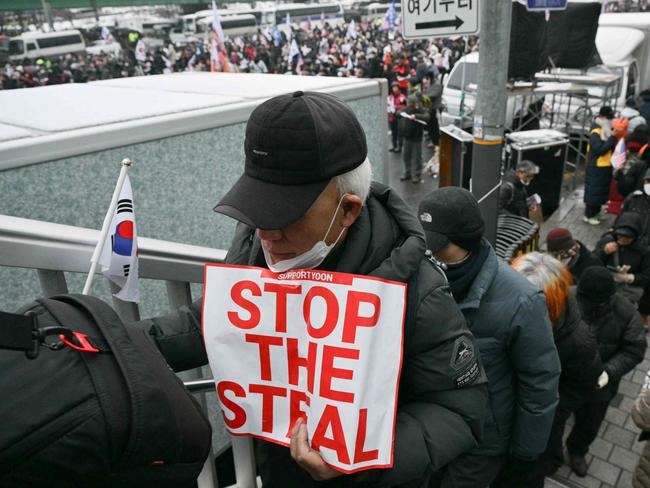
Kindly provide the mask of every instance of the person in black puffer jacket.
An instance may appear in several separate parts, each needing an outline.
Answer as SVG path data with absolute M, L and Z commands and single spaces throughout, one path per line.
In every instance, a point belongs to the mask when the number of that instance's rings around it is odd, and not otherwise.
M 527 160 L 522 160 L 517 165 L 515 170 L 510 169 L 504 174 L 499 191 L 499 211 L 527 218 L 529 217 L 529 209 L 527 201 L 528 196 L 526 188 L 532 180 L 539 172 L 539 167 L 532 162 Z
M 555 228 L 548 233 L 546 238 L 547 252 L 567 266 L 568 269 L 572 275 L 574 283 L 578 283 L 583 273 L 588 267 L 595 266 L 603 266 L 602 262 L 581 242 L 573 239 L 571 232 L 565 228 Z
M 598 379 L 604 369 L 599 353 L 595 336 L 581 319 L 577 303 L 569 294 L 572 278 L 567 268 L 559 261 L 549 255 L 533 252 L 517 258 L 512 266 L 526 277 L 534 284 L 544 291 L 552 323 L 554 340 L 557 348 L 562 368 L 559 385 L 559 400 L 546 450 L 540 459 L 535 476 L 531 480 L 527 488 L 544 488 L 544 477 L 553 473 L 563 464 L 563 449 L 562 440 L 566 422 L 572 413 L 587 402 L 596 389 Z
M 318 451 L 310 449 L 304 424 L 290 436 L 291 447 L 261 440 L 255 443 L 258 472 L 265 488 L 355 487 L 422 487 L 433 473 L 480 442 L 488 405 L 486 378 L 478 352 L 478 346 L 452 296 L 443 272 L 425 257 L 426 242 L 423 229 L 411 209 L 393 190 L 379 183 L 372 183 L 365 134 L 354 113 L 343 101 L 330 94 L 301 91 L 269 99 L 254 109 L 246 126 L 245 172 L 214 210 L 239 220 L 225 263 L 257 267 L 280 273 L 294 269 L 313 269 L 341 272 L 407 283 L 413 299 L 407 300 L 402 362 L 394 436 L 392 467 L 345 474 L 325 464 Z M 148 332 L 173 369 L 182 370 L 205 364 L 207 358 L 202 334 L 202 300 L 198 300 L 190 307 L 182 307 L 172 314 L 142 321 L 138 325 Z
M 604 234 L 597 244 L 594 253 L 603 263 L 611 273 L 617 285 L 617 291 L 638 305 L 640 314 L 647 316 L 650 312 L 650 296 L 648 296 L 647 289 L 650 284 L 650 253 L 646 247 L 642 245 L 638 238 L 640 234 L 640 215 L 634 212 L 624 212 L 619 216 L 614 225 L 614 229 Z
M 641 188 L 635 191 L 626 197 L 622 209 L 623 212 L 634 212 L 640 215 L 640 224 L 639 243 L 646 248 L 650 245 L 650 169 L 645 173 L 641 183 Z
M 423 163 L 422 158 L 422 147 L 423 133 L 429 122 L 429 114 L 425 111 L 422 101 L 422 94 L 419 92 L 408 97 L 408 102 L 406 107 L 398 112 L 400 137 L 403 137 L 403 156 L 404 170 L 400 178 L 403 181 L 410 179 L 414 183 L 422 183 L 421 176 Z
M 639 315 L 630 301 L 617 293 L 611 276 L 603 267 L 593 267 L 586 270 L 580 283 L 572 292 L 576 296 L 583 318 L 598 341 L 600 356 L 603 362 L 603 371 L 598 380 L 599 389 L 591 396 L 589 402 L 583 405 L 574 413 L 575 419 L 574 427 L 566 442 L 571 468 L 578 476 L 584 476 L 587 471 L 585 456 L 591 444 L 596 437 L 610 402 L 617 392 L 621 378 L 643 360 L 646 347 L 646 338 Z

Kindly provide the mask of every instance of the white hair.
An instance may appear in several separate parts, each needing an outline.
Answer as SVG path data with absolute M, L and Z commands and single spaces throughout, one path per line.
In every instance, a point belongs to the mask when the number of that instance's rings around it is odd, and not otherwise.
M 552 287 L 554 283 L 564 278 L 565 273 L 563 264 L 549 254 L 538 252 L 531 252 L 515 259 L 512 265 L 512 267 L 525 277 L 534 285 L 542 290 Z
M 369 193 L 372 180 L 372 168 L 369 160 L 367 156 L 363 163 L 349 172 L 339 175 L 335 177 L 336 185 L 340 196 L 347 194 L 353 194 L 359 197 L 364 205 Z

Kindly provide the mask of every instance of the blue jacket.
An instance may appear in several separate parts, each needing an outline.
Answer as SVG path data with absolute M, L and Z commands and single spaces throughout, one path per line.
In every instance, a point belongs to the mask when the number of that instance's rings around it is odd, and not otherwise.
M 544 452 L 551 428 L 558 399 L 558 384 L 561 370 L 544 294 L 506 263 L 498 259 L 492 248 L 490 253 L 470 288 L 466 298 L 458 304 L 466 318 L 468 326 L 476 339 L 487 376 L 491 411 L 486 420 L 483 441 L 472 453 L 483 455 L 498 455 L 507 453 L 522 459 L 532 459 Z

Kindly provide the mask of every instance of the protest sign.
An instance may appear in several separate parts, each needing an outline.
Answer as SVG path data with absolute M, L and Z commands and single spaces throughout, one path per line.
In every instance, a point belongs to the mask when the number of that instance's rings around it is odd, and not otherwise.
M 310 447 L 319 451 L 325 462 L 341 472 L 350 473 L 366 469 L 392 466 L 398 384 L 401 367 L 406 294 L 406 285 L 377 278 L 315 270 L 295 270 L 276 274 L 266 269 L 244 266 L 210 264 L 206 266 L 203 311 L 203 334 L 226 426 L 232 435 L 249 435 L 288 446 L 292 427 L 298 418 L 306 418 Z

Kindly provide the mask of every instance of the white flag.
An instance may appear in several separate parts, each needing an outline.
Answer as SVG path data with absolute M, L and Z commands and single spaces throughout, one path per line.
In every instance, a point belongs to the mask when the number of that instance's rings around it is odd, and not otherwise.
M 138 41 L 135 48 L 135 56 L 136 60 L 140 62 L 144 62 L 146 59 L 146 47 L 145 43 L 141 40 L 138 40 Z
M 347 29 L 346 37 L 349 38 L 356 39 L 358 35 L 356 28 L 356 24 L 354 20 L 351 20 L 348 26 L 348 31 Z
M 102 272 L 106 277 L 122 289 L 115 296 L 123 301 L 139 302 L 137 243 L 137 235 L 133 199 L 131 184 L 128 175 L 126 175 L 112 219 L 99 261 Z
M 103 26 L 101 32 L 101 36 L 103 40 L 110 44 L 110 43 L 114 42 L 114 37 L 106 26 Z

